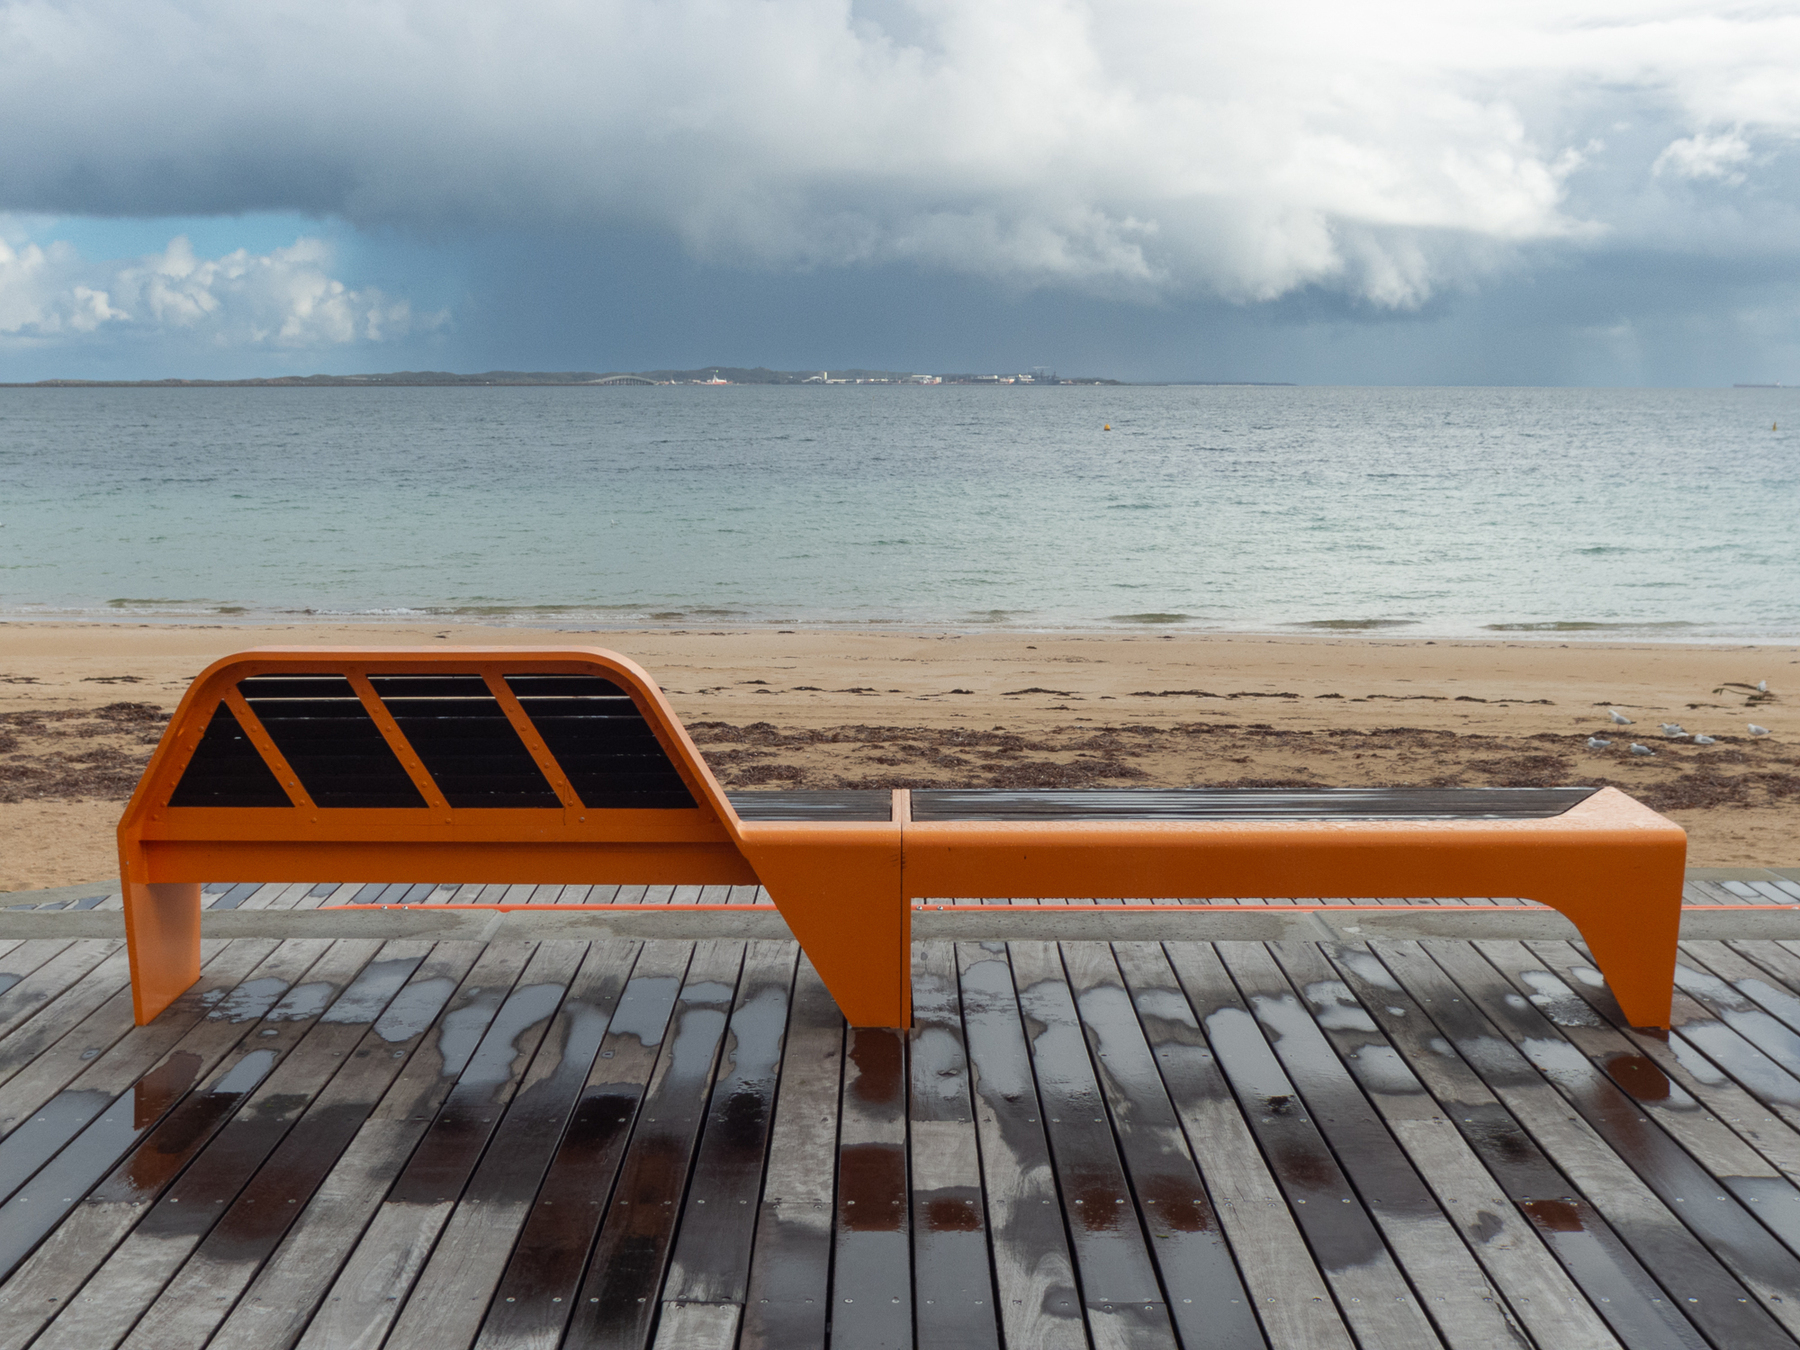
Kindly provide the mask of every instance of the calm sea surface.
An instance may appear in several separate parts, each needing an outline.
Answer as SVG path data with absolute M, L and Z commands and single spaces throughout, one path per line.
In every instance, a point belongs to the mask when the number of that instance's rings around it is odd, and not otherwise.
M 0 390 L 0 615 L 54 617 L 462 616 L 568 627 L 801 623 L 1098 628 L 1155 625 L 1242 630 L 1383 629 L 1433 635 L 1569 632 L 1691 640 L 1800 638 L 1800 391 L 1174 388 L 641 388 Z

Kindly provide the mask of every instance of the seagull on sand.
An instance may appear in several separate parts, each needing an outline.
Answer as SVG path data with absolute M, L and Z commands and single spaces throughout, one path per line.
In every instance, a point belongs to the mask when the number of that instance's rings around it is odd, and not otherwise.
M 1653 757 L 1655 752 L 1642 744 L 1632 743 L 1629 748 L 1630 753 L 1634 756 L 1645 757 Z
M 1671 737 L 1685 737 L 1688 733 L 1677 723 L 1663 723 L 1659 725 L 1664 734 Z
M 1701 734 L 1696 734 L 1693 738 L 1695 745 L 1711 745 L 1716 743 L 1716 739 L 1712 736 Z
M 1633 724 L 1632 719 L 1627 718 L 1618 709 L 1608 708 L 1609 718 L 1613 724 L 1624 726 Z
M 1587 747 L 1592 750 L 1600 750 L 1610 747 L 1613 741 L 1599 737 L 1589 737 L 1586 742 Z
M 1768 693 L 1768 686 L 1766 680 L 1758 680 L 1756 687 L 1757 691 L 1761 693 Z
M 1750 733 L 1753 737 L 1761 738 L 1772 735 L 1770 729 L 1752 723 L 1747 725 Z

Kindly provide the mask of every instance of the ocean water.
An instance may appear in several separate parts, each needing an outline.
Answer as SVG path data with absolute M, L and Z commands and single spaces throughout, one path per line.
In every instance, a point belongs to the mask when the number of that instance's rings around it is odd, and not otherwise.
M 1151 387 L 831 387 L 826 388 L 0 389 L 0 615 L 251 620 L 299 615 L 471 618 L 569 628 L 791 624 L 1129 628 L 1620 636 L 1699 641 L 1800 639 L 1800 391 Z

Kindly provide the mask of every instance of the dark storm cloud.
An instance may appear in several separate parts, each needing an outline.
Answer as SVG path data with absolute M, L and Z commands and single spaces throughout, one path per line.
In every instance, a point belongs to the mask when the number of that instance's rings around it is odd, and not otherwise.
M 946 278 L 1029 312 L 1033 293 L 1133 311 L 1162 333 L 1206 316 L 1246 334 L 1268 320 L 1327 331 L 1395 314 L 1425 332 L 1445 305 L 1577 270 L 1604 279 L 1629 258 L 1647 295 L 1701 260 L 1791 269 L 1797 247 L 1793 142 L 1800 125 L 1800 5 L 1604 1 L 1357 4 L 1187 0 L 764 0 L 563 0 L 390 0 L 0 0 L 0 212 L 147 217 L 271 211 L 313 214 L 426 241 L 481 239 L 522 254 L 483 259 L 489 277 L 572 266 L 633 239 L 665 240 L 712 277 L 784 277 L 823 299 L 899 277 Z M 339 283 L 321 253 L 187 260 L 166 253 L 99 270 L 19 228 L 0 229 L 0 333 L 70 337 L 124 324 L 226 323 L 227 341 L 327 343 L 435 329 L 382 291 Z M 1751 296 L 1718 290 L 1742 332 L 1794 338 L 1787 290 Z M 638 290 L 627 262 L 612 256 L 610 289 Z M 507 302 L 477 278 L 477 309 Z

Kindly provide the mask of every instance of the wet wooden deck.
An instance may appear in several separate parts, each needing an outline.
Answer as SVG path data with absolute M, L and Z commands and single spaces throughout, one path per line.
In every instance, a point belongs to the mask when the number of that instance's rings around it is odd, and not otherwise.
M 105 939 L 0 941 L 0 1347 L 104 1347 L 1015 1347 L 1795 1347 L 1800 1329 L 1800 942 L 1698 942 L 1684 948 L 1676 1031 L 1665 1040 L 1626 1029 L 1578 948 L 1555 942 L 921 944 L 913 1033 L 849 1031 L 791 942 L 435 942 L 319 938 L 209 940 L 202 982 L 148 1028 L 132 1027 L 120 944 Z

